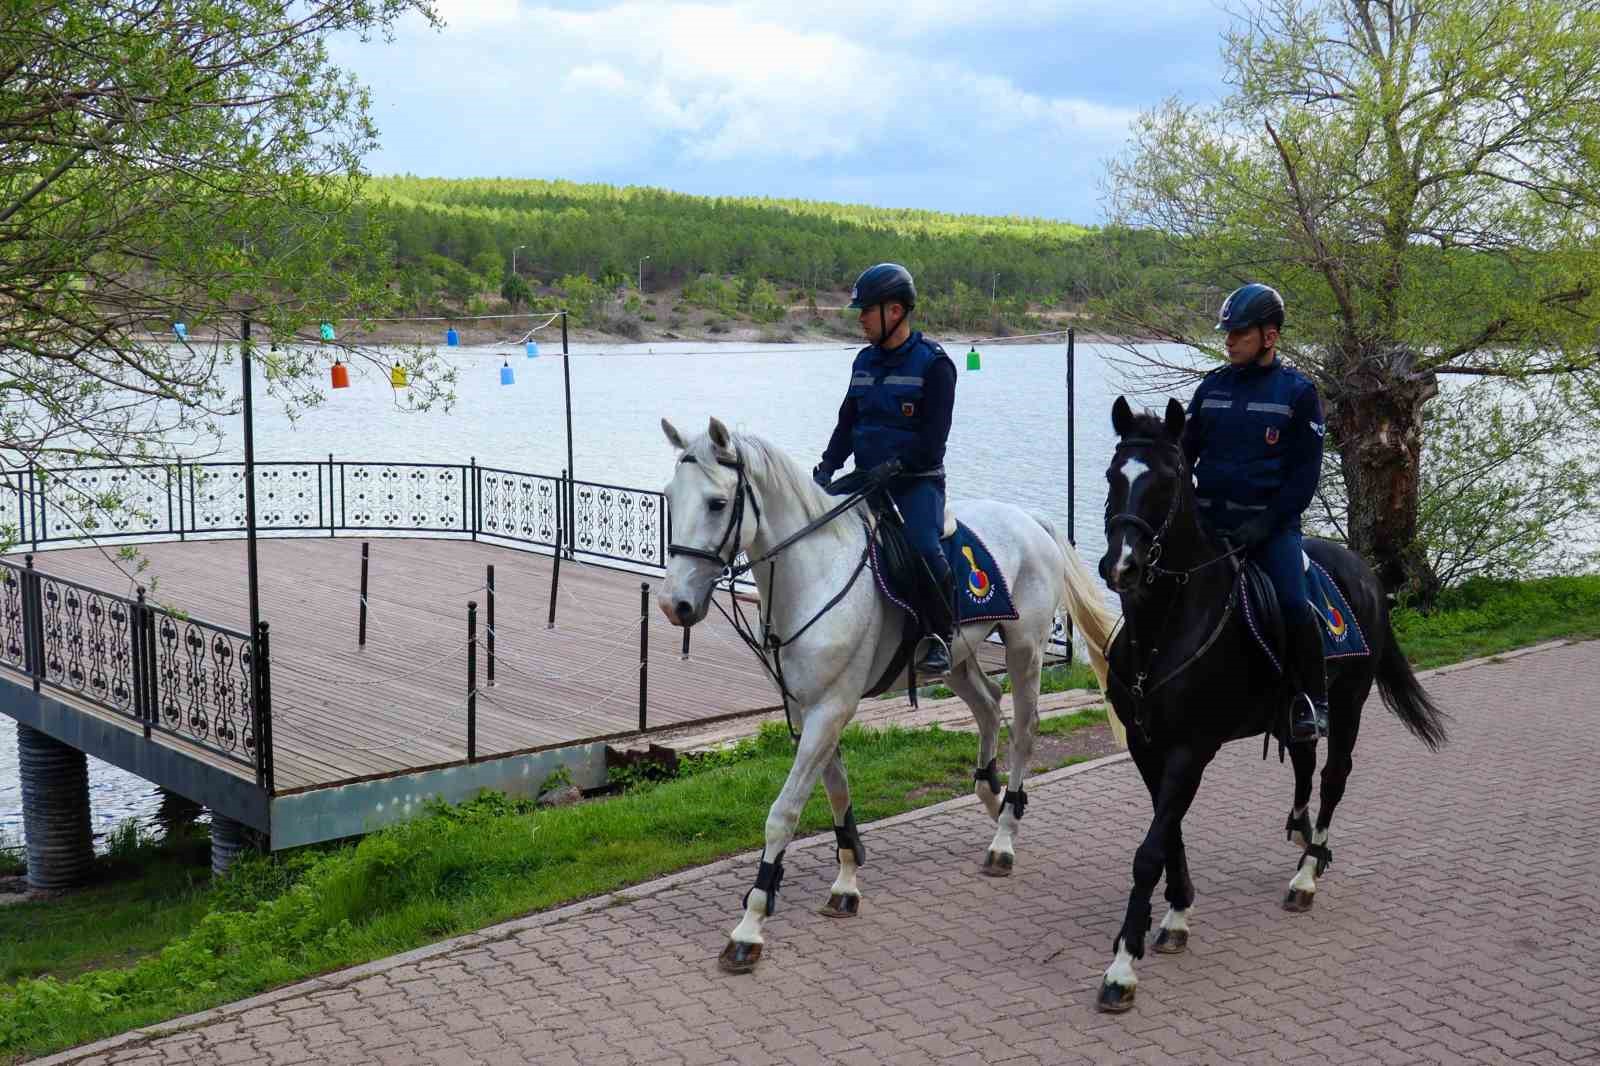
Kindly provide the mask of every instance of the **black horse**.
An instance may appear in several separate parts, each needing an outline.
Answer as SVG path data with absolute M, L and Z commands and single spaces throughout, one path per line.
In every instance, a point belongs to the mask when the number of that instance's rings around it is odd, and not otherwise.
M 1226 741 L 1284 734 L 1293 689 L 1256 644 L 1240 601 L 1244 593 L 1234 552 L 1199 522 L 1191 473 L 1180 443 L 1186 413 L 1179 403 L 1169 400 L 1165 418 L 1135 414 L 1121 397 L 1111 411 L 1118 442 L 1108 471 L 1107 550 L 1100 572 L 1122 601 L 1125 622 L 1108 651 L 1111 703 L 1128 731 L 1130 752 L 1151 794 L 1155 815 L 1134 859 L 1132 892 L 1098 999 L 1099 1009 L 1116 1012 L 1132 1007 L 1136 983 L 1132 962 L 1142 957 L 1151 919 L 1151 896 L 1164 871 L 1168 908 L 1153 948 L 1171 954 L 1187 947 L 1187 915 L 1194 899 L 1181 828 L 1207 765 Z M 1328 759 L 1322 772 L 1321 801 L 1314 831 L 1307 816 L 1316 758 L 1315 744 L 1291 745 L 1296 784 L 1286 832 L 1304 850 L 1283 905 L 1298 912 L 1311 908 L 1317 880 L 1332 859 L 1326 841 L 1334 810 L 1344 794 L 1365 701 L 1376 679 L 1384 703 L 1428 748 L 1435 749 L 1445 740 L 1444 716 L 1420 687 L 1392 632 L 1387 597 L 1370 567 L 1353 552 L 1329 542 L 1307 538 L 1304 550 L 1338 582 L 1369 641 L 1370 656 L 1330 662 Z

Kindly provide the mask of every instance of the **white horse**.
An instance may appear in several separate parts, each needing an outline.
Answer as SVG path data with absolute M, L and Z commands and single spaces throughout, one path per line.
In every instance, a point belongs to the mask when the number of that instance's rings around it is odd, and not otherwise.
M 762 955 L 764 920 L 774 912 L 784 855 L 803 807 L 821 776 L 829 799 L 838 843 L 838 874 L 822 913 L 839 918 L 856 915 L 861 897 L 856 872 L 865 857 L 853 816 L 839 741 L 862 696 L 889 670 L 903 635 L 903 613 L 879 594 L 870 575 L 860 574 L 870 513 L 859 504 L 755 566 L 764 643 L 782 642 L 781 673 L 800 732 L 794 764 L 766 822 L 766 841 L 756 882 L 719 961 L 724 971 L 749 973 Z M 980 671 L 975 650 L 997 623 L 987 622 L 962 628 L 953 643 L 949 686 L 970 706 L 980 733 L 975 793 L 997 825 L 983 872 L 1005 877 L 1014 865 L 1014 840 L 1026 801 L 1024 782 L 1037 729 L 1037 699 L 1045 644 L 1063 607 L 1086 638 L 1094 670 L 1105 686 L 1104 649 L 1115 617 L 1103 604 L 1096 583 L 1072 547 L 1044 519 L 997 501 L 963 501 L 949 510 L 983 539 L 1008 580 L 1018 619 L 1000 622 L 1014 702 L 1009 771 L 1003 800 L 996 772 L 1001 687 Z M 673 625 L 692 626 L 704 618 L 720 577 L 741 551 L 758 561 L 841 502 L 825 494 L 802 467 L 758 437 L 732 434 L 714 417 L 706 433 L 691 441 L 663 419 L 663 432 L 681 456 L 667 491 L 673 546 L 657 603 Z M 910 683 L 903 675 L 892 688 Z

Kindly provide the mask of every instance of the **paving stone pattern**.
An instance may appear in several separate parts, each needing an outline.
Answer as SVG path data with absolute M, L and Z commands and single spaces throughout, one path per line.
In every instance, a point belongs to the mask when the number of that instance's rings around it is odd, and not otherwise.
M 1059 773 L 1032 789 L 1013 879 L 992 881 L 977 874 L 991 826 L 970 799 L 867 827 L 862 917 L 843 922 L 816 915 L 834 871 L 828 840 L 795 845 L 762 966 L 753 977 L 724 977 L 713 963 L 755 871 L 753 856 L 712 865 L 626 894 L 511 924 L 223 1008 L 167 1028 L 66 1054 L 59 1061 L 156 1066 L 193 1063 L 578 1064 L 744 1064 L 1313 1063 L 1600 1063 L 1600 773 L 1600 643 L 1558 646 L 1432 676 L 1424 683 L 1454 716 L 1452 744 L 1430 755 L 1375 701 L 1368 708 L 1349 791 L 1332 830 L 1335 859 L 1310 914 L 1288 914 L 1277 906 L 1298 856 L 1280 831 L 1291 796 L 1292 771 L 1248 741 L 1227 749 L 1212 766 L 1184 829 L 1198 895 L 1189 954 L 1145 957 L 1136 1009 L 1123 1017 L 1095 1014 L 1092 1001 L 1128 891 L 1132 856 L 1149 817 L 1149 801 L 1130 762 Z

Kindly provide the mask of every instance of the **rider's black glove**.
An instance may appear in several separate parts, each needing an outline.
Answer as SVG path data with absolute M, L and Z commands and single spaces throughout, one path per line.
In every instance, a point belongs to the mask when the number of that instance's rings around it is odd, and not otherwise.
M 885 483 L 902 473 L 904 469 L 904 463 L 899 459 L 889 459 L 868 470 L 868 478 L 871 482 L 879 484 Z
M 1254 549 L 1269 540 L 1276 530 L 1273 522 L 1267 515 L 1261 515 L 1247 521 L 1235 529 L 1229 537 L 1233 542 L 1247 549 Z
M 830 467 L 824 462 L 819 462 L 814 468 L 812 474 L 813 480 L 821 487 L 825 488 L 830 484 L 834 472 L 834 468 Z

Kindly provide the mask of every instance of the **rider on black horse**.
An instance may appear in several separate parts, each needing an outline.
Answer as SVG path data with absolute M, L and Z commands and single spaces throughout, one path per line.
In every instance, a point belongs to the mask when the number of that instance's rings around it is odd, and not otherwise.
M 912 275 L 899 264 L 882 263 L 863 271 L 853 288 L 850 308 L 860 310 L 859 321 L 868 344 L 855 358 L 848 393 L 840 408 L 837 425 L 812 477 L 824 487 L 853 451 L 857 470 L 869 470 L 896 459 L 904 471 L 887 487 L 903 519 L 907 541 L 925 563 L 934 590 L 924 621 L 933 637 L 915 672 L 928 677 L 942 676 L 950 670 L 949 645 L 954 636 L 952 572 L 940 542 L 945 500 L 944 454 L 952 418 L 957 369 L 942 347 L 911 328 L 908 320 L 917 300 Z
M 1197 501 L 1210 527 L 1233 544 L 1243 547 L 1271 580 L 1281 605 L 1288 645 L 1288 660 L 1300 686 L 1291 717 L 1291 742 L 1306 743 L 1327 735 L 1328 709 L 1321 623 L 1309 597 L 1302 552 L 1301 516 L 1315 495 L 1321 468 L 1325 422 L 1316 387 L 1308 377 L 1277 358 L 1276 347 L 1286 314 L 1281 295 L 1269 286 L 1253 282 L 1235 290 L 1222 305 L 1216 329 L 1225 332 L 1228 363 L 1205 376 L 1189 403 L 1182 444 L 1195 475 Z

